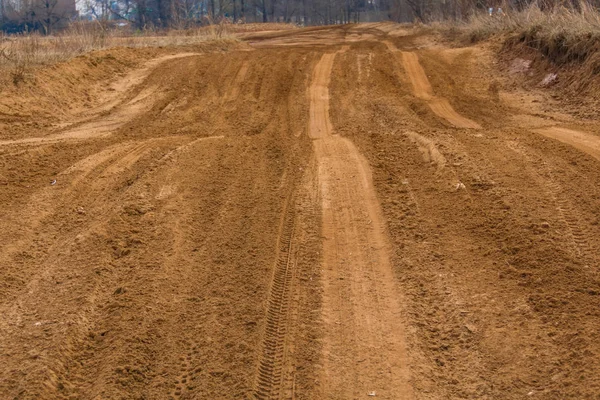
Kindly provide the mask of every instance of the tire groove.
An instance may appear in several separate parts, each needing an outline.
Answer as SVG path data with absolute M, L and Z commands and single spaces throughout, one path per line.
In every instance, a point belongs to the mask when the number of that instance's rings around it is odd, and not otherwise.
M 588 239 L 591 235 L 588 228 L 582 222 L 584 219 L 573 205 L 571 201 L 565 196 L 563 187 L 558 183 L 550 166 L 544 162 L 540 162 L 544 169 L 545 174 L 538 173 L 539 178 L 541 179 L 549 196 L 553 201 L 557 212 L 566 228 L 565 233 L 569 240 L 575 256 L 585 261 L 589 261 L 592 255 Z M 521 154 L 531 163 L 535 163 L 532 155 L 528 154 L 526 149 L 516 143 L 508 143 L 508 147 Z
M 267 303 L 266 319 L 263 342 L 258 364 L 254 392 L 254 399 L 278 399 L 282 390 L 283 367 L 285 362 L 286 340 L 288 333 L 289 312 L 295 265 L 293 254 L 293 243 L 295 228 L 295 217 L 293 201 L 289 201 L 284 216 L 278 248 L 278 253 Z

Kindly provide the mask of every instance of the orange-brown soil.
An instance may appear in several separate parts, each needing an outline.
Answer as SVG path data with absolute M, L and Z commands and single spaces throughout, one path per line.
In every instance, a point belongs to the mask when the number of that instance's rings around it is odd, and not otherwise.
M 489 51 L 483 46 L 447 50 L 416 30 L 392 24 L 367 24 L 246 34 L 247 43 L 176 49 L 116 50 L 91 54 L 55 67 L 38 71 L 36 80 L 2 93 L 0 117 L 0 398 L 13 399 L 520 399 L 597 398 L 600 394 L 600 159 L 600 123 L 567 115 L 541 92 L 524 92 L 505 86 Z

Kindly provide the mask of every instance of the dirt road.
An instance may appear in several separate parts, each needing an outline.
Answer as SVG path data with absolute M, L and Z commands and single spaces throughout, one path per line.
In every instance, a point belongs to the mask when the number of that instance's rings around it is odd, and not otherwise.
M 250 34 L 239 47 L 206 52 L 188 48 L 155 55 L 129 68 L 119 79 L 90 88 L 90 93 L 105 93 L 87 102 L 85 113 L 76 110 L 56 119 L 0 109 L 0 218 L 0 398 L 15 399 L 523 399 L 596 398 L 600 392 L 600 173 L 600 124 L 567 116 L 541 93 L 525 93 L 506 84 L 486 47 L 448 49 L 426 33 L 393 24 L 363 24 Z M 39 102 L 50 110 L 52 101 Z

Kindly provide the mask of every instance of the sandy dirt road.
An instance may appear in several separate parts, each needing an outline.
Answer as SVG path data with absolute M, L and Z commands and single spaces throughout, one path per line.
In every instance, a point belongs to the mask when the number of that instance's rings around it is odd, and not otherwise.
M 539 399 L 596 398 L 600 392 L 600 163 L 600 124 L 572 118 L 531 95 L 504 88 L 488 50 L 479 46 L 449 50 L 421 31 L 393 24 L 365 24 L 249 34 L 240 49 L 159 54 L 106 86 L 111 88 L 86 111 L 51 129 L 37 121 L 25 135 L 19 126 L 0 139 L 0 399 Z M 0 126 L 11 127 L 17 117 L 0 114 Z

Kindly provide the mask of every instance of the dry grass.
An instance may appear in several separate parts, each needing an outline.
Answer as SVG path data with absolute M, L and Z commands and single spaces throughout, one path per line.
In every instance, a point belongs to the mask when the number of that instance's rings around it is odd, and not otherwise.
M 0 32 L 0 75 L 10 75 L 12 82 L 17 84 L 25 80 L 33 68 L 65 61 L 77 56 L 93 51 L 119 47 L 141 48 L 146 47 L 159 47 L 193 45 L 203 43 L 218 41 L 237 41 L 234 32 L 239 29 L 232 29 L 231 25 L 223 24 L 218 24 L 200 28 L 183 30 L 131 32 L 106 29 L 99 25 L 79 25 L 75 24 L 68 30 L 56 36 L 43 36 L 36 33 L 6 36 Z
M 528 33 L 541 40 L 546 40 L 553 38 L 564 37 L 567 41 L 571 38 L 579 38 L 589 35 L 600 36 L 600 11 L 582 2 L 580 11 L 559 7 L 550 11 L 543 11 L 534 5 L 521 12 L 509 12 L 502 16 L 496 15 L 491 17 L 486 14 L 476 14 L 465 23 L 456 27 L 472 42 L 486 39 L 494 35 L 503 34 L 517 34 Z
M 181 46 L 218 41 L 236 41 L 238 36 L 252 32 L 296 29 L 296 25 L 279 23 L 253 24 L 232 24 L 223 22 L 202 27 L 190 29 L 153 31 L 136 31 L 110 29 L 99 24 L 73 24 L 67 31 L 55 36 L 45 36 L 35 33 L 24 35 L 17 35 L 5 36 L 0 32 L 0 75 L 9 75 L 13 83 L 17 84 L 25 80 L 33 68 L 40 66 L 58 63 L 89 52 L 117 47 L 128 47 L 132 48 Z
M 501 36 L 505 46 L 519 45 L 537 51 L 550 62 L 560 66 L 572 63 L 582 64 L 594 57 L 600 58 L 600 11 L 586 4 L 581 4 L 580 11 L 559 7 L 549 11 L 543 11 L 534 5 L 521 12 L 508 12 L 502 16 L 497 15 L 491 17 L 486 14 L 475 15 L 466 22 L 442 25 L 442 29 L 454 37 L 458 36 L 462 41 L 475 42 L 485 40 L 495 36 Z
M 541 74 L 560 71 L 557 84 L 560 89 L 568 89 L 571 93 L 597 96 L 597 89 L 600 85 L 600 11 L 582 2 L 578 10 L 560 7 L 544 12 L 534 5 L 521 12 L 508 12 L 503 16 L 475 15 L 466 23 L 446 25 L 442 28 L 445 32 L 464 41 L 475 42 L 497 37 L 502 45 L 502 52 L 510 58 L 521 55 L 534 60 L 533 68 Z

